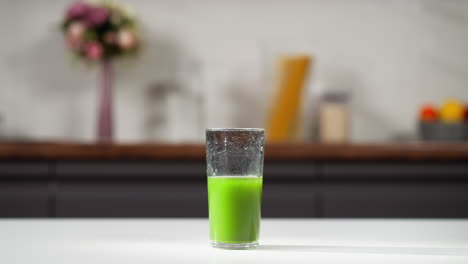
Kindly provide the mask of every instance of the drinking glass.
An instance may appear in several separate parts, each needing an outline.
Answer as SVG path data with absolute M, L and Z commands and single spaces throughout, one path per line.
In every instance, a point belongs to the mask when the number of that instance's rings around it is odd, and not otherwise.
M 215 129 L 206 129 L 206 147 L 208 195 L 211 245 L 216 248 L 231 249 L 252 249 L 258 247 L 261 210 L 264 151 L 264 129 L 250 128 Z

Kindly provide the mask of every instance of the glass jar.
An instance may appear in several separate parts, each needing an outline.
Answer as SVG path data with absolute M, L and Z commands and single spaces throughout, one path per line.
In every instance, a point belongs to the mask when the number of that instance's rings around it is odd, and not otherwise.
M 319 136 L 320 142 L 327 143 L 345 143 L 349 141 L 350 127 L 350 120 L 349 95 L 345 92 L 327 92 L 322 97 L 319 112 Z

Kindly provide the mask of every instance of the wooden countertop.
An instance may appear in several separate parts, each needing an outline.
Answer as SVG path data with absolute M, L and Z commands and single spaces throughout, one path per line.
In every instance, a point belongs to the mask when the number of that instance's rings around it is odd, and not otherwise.
M 434 160 L 455 161 L 468 161 L 468 144 L 459 143 L 447 144 L 429 144 L 425 143 L 403 144 L 341 144 L 333 145 L 309 143 L 305 144 L 269 144 L 265 146 L 265 160 L 340 160 L 344 161 L 365 160 L 380 161 L 394 160 L 430 161 Z M 0 143 L 0 159 L 7 160 L 29 159 L 34 160 L 108 160 L 112 159 L 139 160 L 205 160 L 205 146 L 201 144 L 156 144 L 152 143 L 146 144 L 133 144 L 103 145 L 68 143 Z

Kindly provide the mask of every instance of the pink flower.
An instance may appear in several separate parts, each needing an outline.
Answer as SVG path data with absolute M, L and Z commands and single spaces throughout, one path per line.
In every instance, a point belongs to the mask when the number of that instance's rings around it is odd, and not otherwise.
M 80 51 L 82 48 L 82 44 L 81 40 L 71 38 L 68 34 L 65 38 L 66 45 L 71 49 L 76 51 Z
M 74 2 L 68 9 L 66 13 L 67 18 L 70 19 L 75 19 L 83 17 L 89 12 L 90 8 L 90 7 L 87 3 L 80 1 L 76 2 Z
M 136 46 L 137 42 L 136 36 L 135 35 L 132 31 L 126 30 L 122 30 L 118 33 L 117 40 L 117 41 L 120 47 L 125 50 L 128 50 Z
M 88 13 L 85 18 L 85 20 L 88 25 L 95 26 L 100 26 L 107 22 L 110 16 L 110 12 L 106 9 L 101 7 L 91 7 Z
M 102 57 L 103 53 L 103 49 L 101 45 L 97 42 L 94 41 L 94 42 L 87 43 L 85 47 L 85 53 L 88 59 L 95 61 L 100 59 Z
M 68 28 L 67 33 L 70 39 L 77 41 L 81 41 L 86 30 L 86 28 L 82 23 L 78 22 L 72 22 Z

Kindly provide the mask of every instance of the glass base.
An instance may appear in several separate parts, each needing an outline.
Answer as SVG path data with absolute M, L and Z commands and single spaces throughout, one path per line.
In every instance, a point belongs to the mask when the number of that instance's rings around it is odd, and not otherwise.
M 215 248 L 225 249 L 234 250 L 243 250 L 254 249 L 258 247 L 258 241 L 253 242 L 241 243 L 226 243 L 211 241 L 211 246 Z

